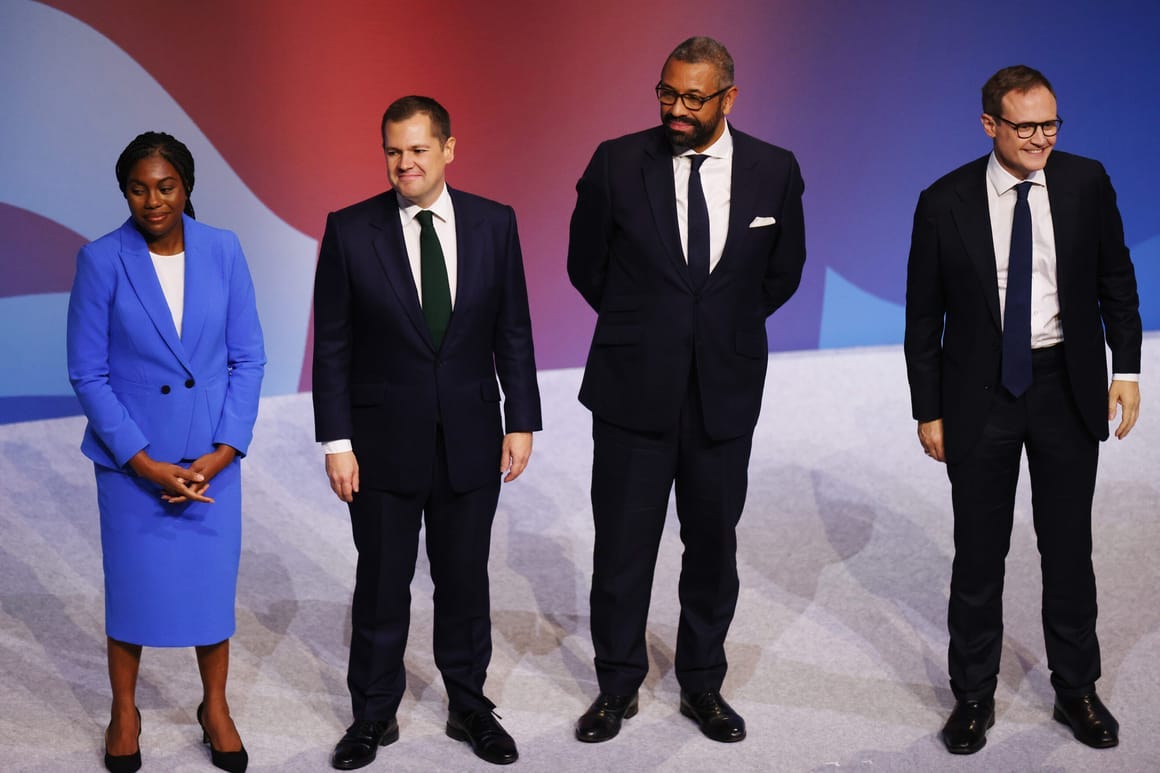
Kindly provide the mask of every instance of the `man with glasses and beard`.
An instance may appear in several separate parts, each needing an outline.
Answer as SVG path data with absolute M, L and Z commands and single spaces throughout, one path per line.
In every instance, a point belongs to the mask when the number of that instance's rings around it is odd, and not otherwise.
M 638 711 L 637 692 L 648 671 L 645 632 L 653 574 L 671 488 L 675 485 L 683 553 L 679 592 L 681 608 L 675 654 L 681 712 L 695 721 L 706 736 L 725 743 L 744 739 L 745 723 L 719 693 L 727 669 L 724 642 L 737 602 L 736 529 L 745 500 L 752 435 L 759 414 L 768 355 L 765 319 L 789 299 L 799 284 L 805 256 L 801 174 L 793 154 L 731 128 L 726 119 L 737 99 L 732 58 L 722 43 L 697 36 L 680 44 L 666 59 L 656 91 L 663 125 L 600 144 L 577 186 L 578 197 L 571 222 L 567 269 L 572 283 L 598 315 L 579 400 L 592 411 L 594 449 L 591 496 L 595 526 L 594 562 L 590 606 L 599 696 L 576 723 L 575 736 L 585 742 L 607 741 Z
M 908 264 L 905 351 L 917 435 L 927 456 L 945 464 L 951 487 L 955 547 L 948 612 L 950 684 L 957 702 L 941 733 L 949 753 L 970 754 L 982 749 L 995 718 L 995 693 L 1003 642 L 1002 595 L 1021 457 L 1026 449 L 1042 578 L 1042 615 L 1048 664 L 1055 693 L 1053 716 L 1086 745 L 1104 749 L 1118 744 L 1118 724 L 1095 692 L 1100 672 L 1095 578 L 1092 563 L 1092 509 L 1099 445 L 1118 409 L 1123 413 L 1115 437 L 1126 438 L 1138 416 L 1142 329 L 1134 271 L 1110 179 L 1097 161 L 1053 150 L 1062 124 L 1051 85 L 1040 71 L 1021 65 L 998 70 L 983 87 L 981 124 L 993 151 L 936 180 L 918 199 Z M 1105 342 L 1111 351 L 1113 378 L 1108 382 Z

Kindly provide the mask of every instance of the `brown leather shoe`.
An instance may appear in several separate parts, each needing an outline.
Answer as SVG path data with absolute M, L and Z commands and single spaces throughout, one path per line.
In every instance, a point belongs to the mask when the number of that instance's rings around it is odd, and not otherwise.
M 1110 748 L 1118 745 L 1118 722 L 1104 705 L 1096 693 L 1092 692 L 1077 698 L 1067 698 L 1057 695 L 1054 706 L 1053 715 L 1054 719 L 1071 727 L 1074 737 L 1081 742 L 1093 748 Z
M 948 751 L 953 754 L 973 754 L 983 748 L 986 742 L 986 731 L 994 724 L 995 718 L 993 697 L 982 700 L 958 700 L 942 731 L 942 738 Z

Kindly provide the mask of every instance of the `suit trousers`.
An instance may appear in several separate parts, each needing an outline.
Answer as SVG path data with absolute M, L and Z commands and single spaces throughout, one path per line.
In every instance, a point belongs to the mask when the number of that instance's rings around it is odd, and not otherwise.
M 590 600 L 592 636 L 600 691 L 620 695 L 635 693 L 648 671 L 645 633 L 655 566 L 671 490 L 676 487 L 676 507 L 684 549 L 678 591 L 681 609 L 675 653 L 675 672 L 682 689 L 691 693 L 720 688 L 727 669 L 724 641 L 735 610 L 739 586 L 736 562 L 736 529 L 745 501 L 752 434 L 723 440 L 710 439 L 705 430 L 701 400 L 694 370 L 678 425 L 664 432 L 640 432 L 611 424 L 593 415 L 594 454 L 591 495 L 595 526 L 594 565 Z
M 354 718 L 381 721 L 394 717 L 405 688 L 404 658 L 410 621 L 410 585 L 415 569 L 421 523 L 426 525 L 426 545 L 434 591 L 433 649 L 435 662 L 443 677 L 451 711 L 489 710 L 495 706 L 482 694 L 492 650 L 488 572 L 491 530 L 501 485 L 498 470 L 494 483 L 465 493 L 452 492 L 448 483 L 446 452 L 441 429 L 438 434 L 430 488 L 410 495 L 363 488 L 349 505 L 352 529 L 358 556 L 352 611 L 352 627 L 348 680 Z
M 1048 664 L 1054 689 L 1062 695 L 1079 695 L 1091 690 L 1100 674 L 1100 657 L 1096 631 L 1096 588 L 1092 560 L 1091 513 L 1098 457 L 1098 442 L 1086 428 L 1074 402 L 1063 359 L 1063 345 L 1033 352 L 1033 383 L 1019 399 L 999 388 L 976 447 L 963 461 L 948 466 L 954 514 L 954 556 L 948 613 L 950 685 L 957 699 L 968 700 L 987 698 L 995 692 L 1003 640 L 1002 599 L 1005 559 L 1009 551 L 1015 496 L 1022 452 L 1026 449 L 1032 493 L 1033 520 L 1042 572 L 1042 620 Z

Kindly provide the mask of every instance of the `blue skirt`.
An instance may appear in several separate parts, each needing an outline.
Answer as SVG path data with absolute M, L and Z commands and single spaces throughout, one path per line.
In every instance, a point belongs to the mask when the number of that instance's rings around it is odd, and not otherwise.
M 105 584 L 106 634 L 117 641 L 150 646 L 178 647 L 215 644 L 231 637 L 235 629 L 235 598 L 241 539 L 241 485 L 239 460 L 235 460 L 212 480 L 206 494 L 216 501 L 212 504 L 193 502 L 174 505 L 161 500 L 158 486 L 137 476 L 95 465 Z

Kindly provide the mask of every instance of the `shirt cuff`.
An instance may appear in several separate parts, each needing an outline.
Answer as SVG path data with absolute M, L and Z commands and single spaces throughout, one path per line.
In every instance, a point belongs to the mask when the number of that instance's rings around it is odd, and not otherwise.
M 1120 381 L 1139 382 L 1139 373 L 1113 373 L 1112 380 L 1115 381 Z
M 325 441 L 320 444 L 324 453 L 328 455 L 338 453 L 351 452 L 353 449 L 352 443 L 350 439 L 338 439 L 340 440 Z

